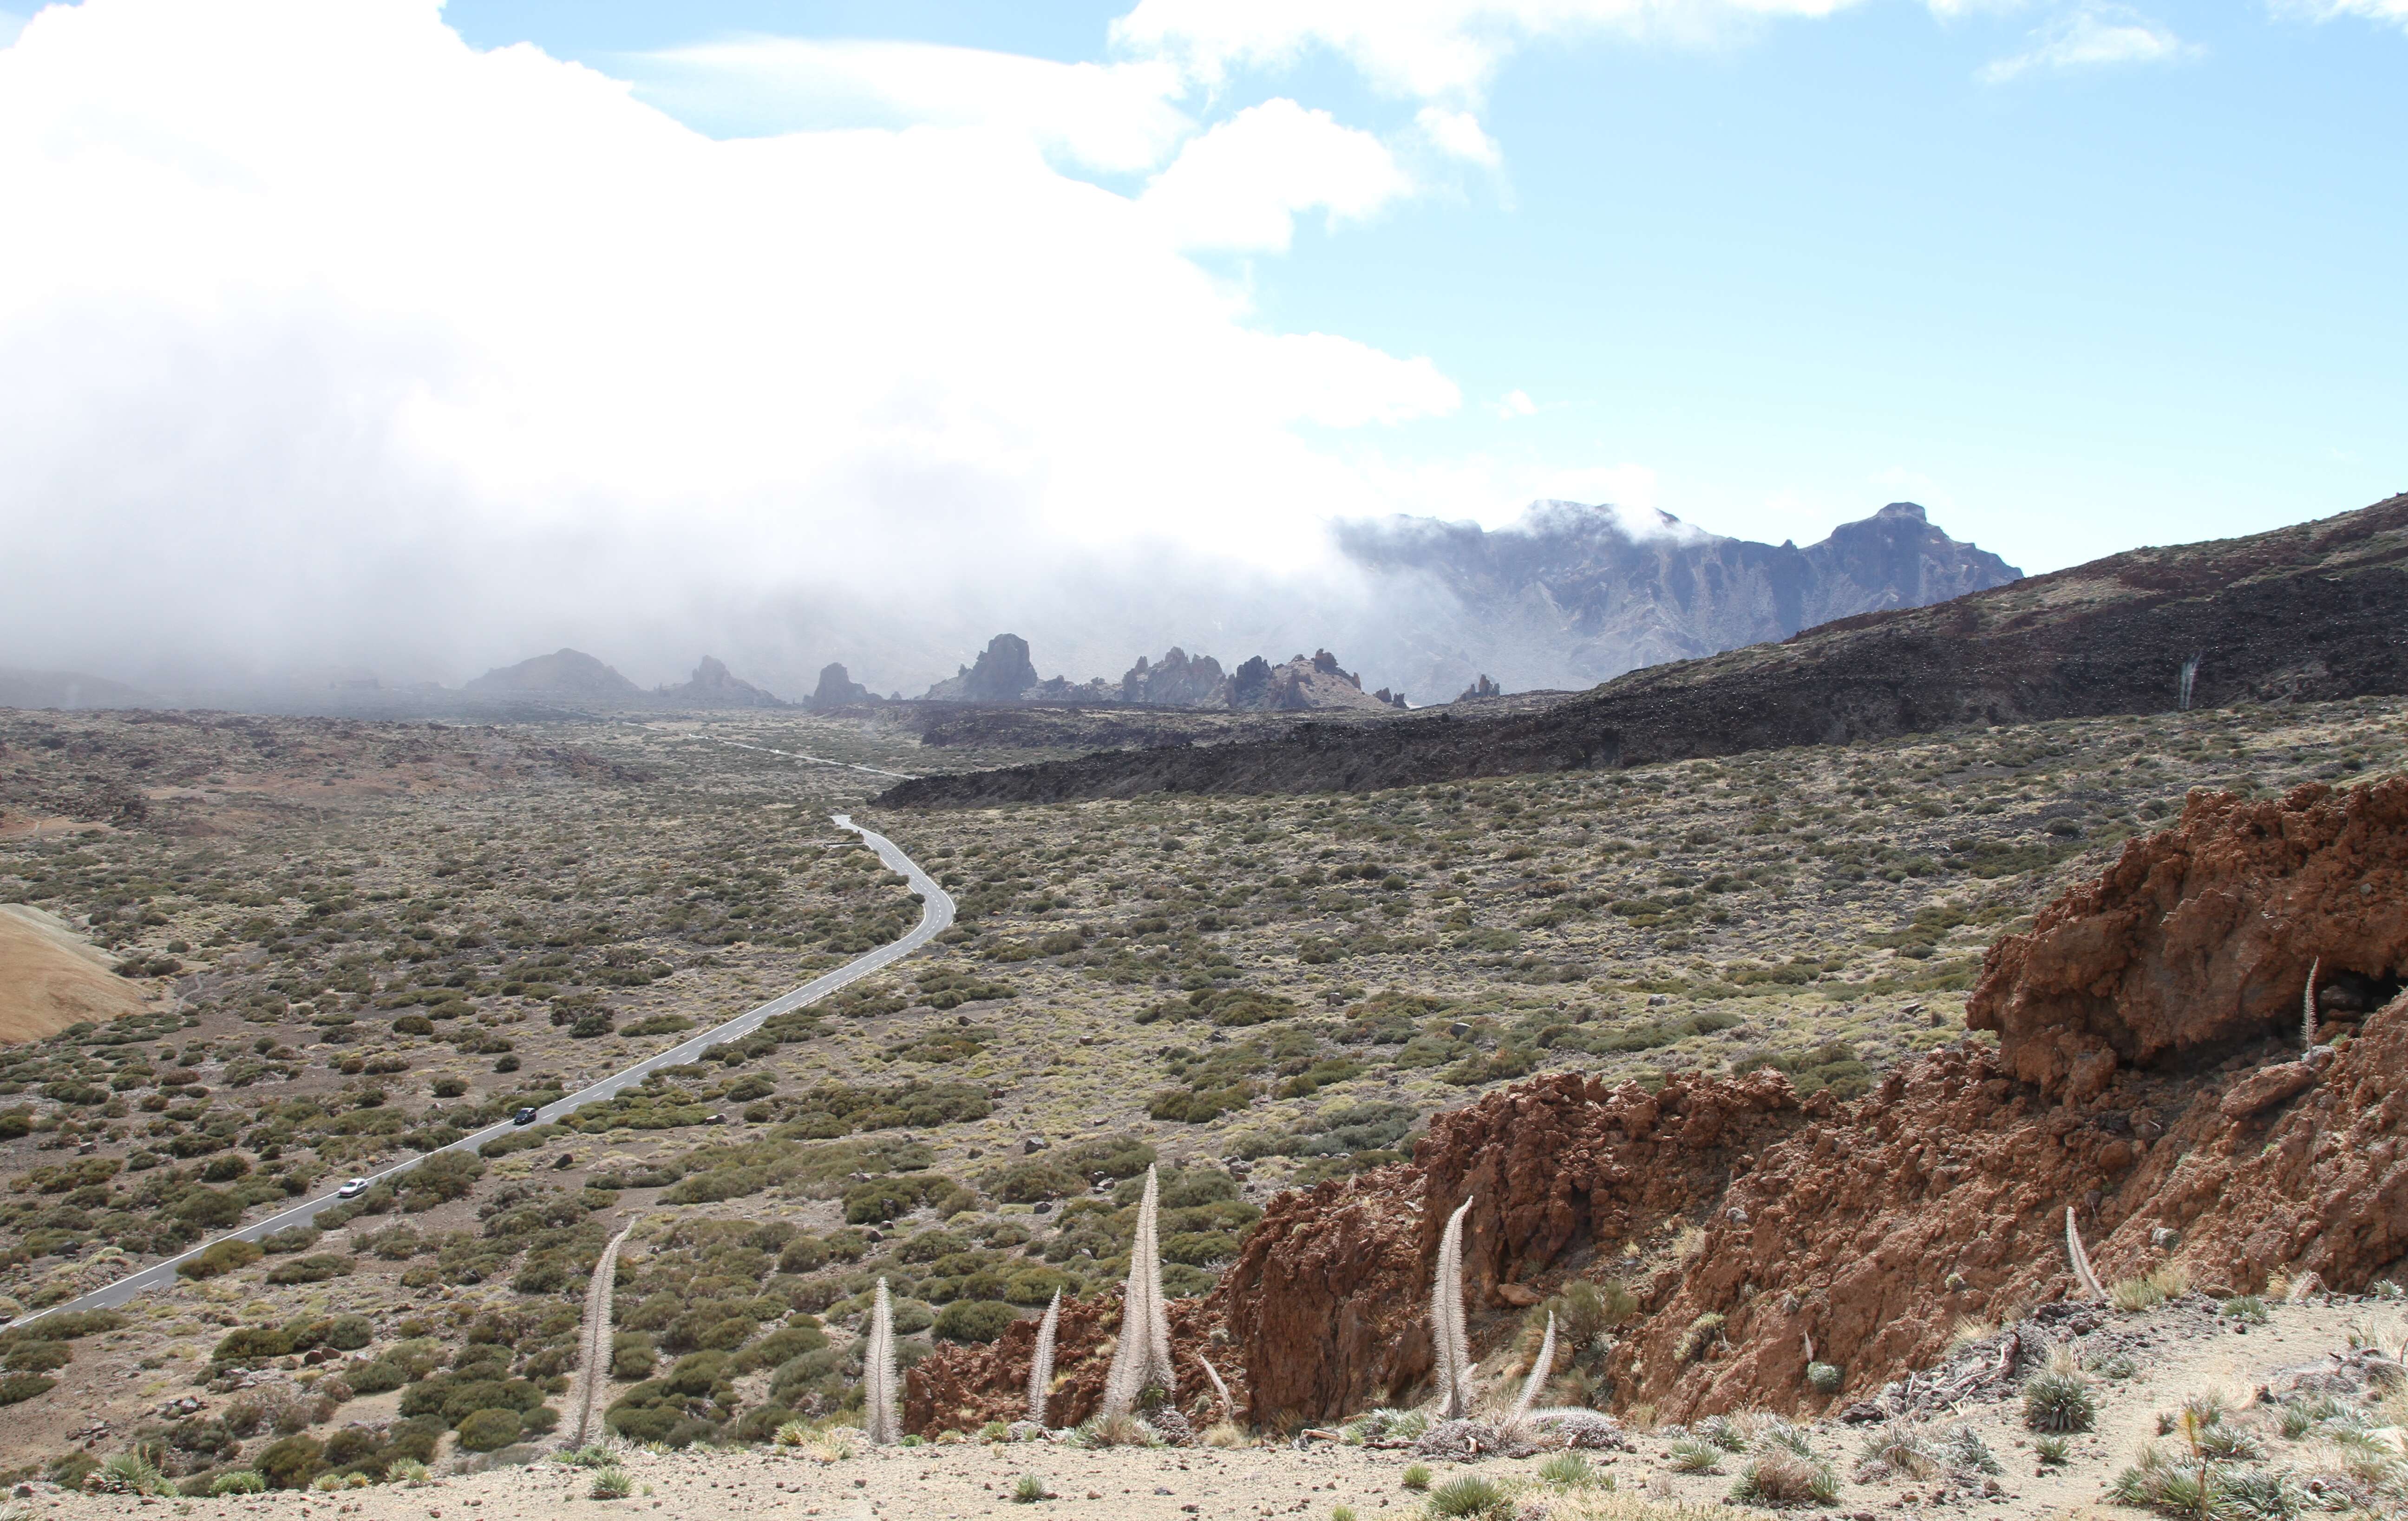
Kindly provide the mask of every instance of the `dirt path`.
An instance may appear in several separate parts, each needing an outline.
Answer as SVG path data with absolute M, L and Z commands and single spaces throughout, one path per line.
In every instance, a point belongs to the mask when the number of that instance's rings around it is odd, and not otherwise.
M 388 1485 L 335 1496 L 297 1492 L 173 1502 L 196 1521 L 345 1516 L 347 1521 L 420 1521 L 445 1515 L 488 1521 L 555 1521 L 563 1515 L 704 1514 L 794 1521 L 821 1516 L 855 1521 L 957 1521 L 1012 1516 L 1107 1521 L 1324 1521 L 1341 1504 L 1365 1521 L 1416 1521 L 1430 1513 L 1426 1496 L 1403 1485 L 1412 1454 L 1333 1445 L 1086 1450 L 1058 1442 L 952 1443 L 875 1449 L 858 1444 L 848 1457 L 820 1462 L 809 1448 L 624 1449 L 613 1456 L 635 1492 L 617 1503 L 588 1499 L 594 1473 L 552 1461 L 438 1480 L 429 1487 Z M 2146 1521 L 2141 1511 L 2099 1511 L 2111 1478 L 2156 1431 L 2158 1415 L 2202 1393 L 2222 1392 L 2282 1462 L 2307 1455 L 2276 1433 L 2272 1407 L 2252 1404 L 2256 1388 L 2303 1368 L 2329 1367 L 2353 1327 L 2369 1323 L 2388 1339 L 2408 1331 L 2399 1309 L 2358 1303 L 2273 1306 L 2270 1323 L 2247 1327 L 2211 1315 L 2194 1302 L 2111 1322 L 2131 1347 L 2131 1370 L 2100 1385 L 2097 1429 L 2072 1439 L 2063 1467 L 2041 1466 L 2014 1398 L 1962 1407 L 1934 1424 L 1970 1423 L 2000 1458 L 2000 1473 L 1970 1488 L 1905 1477 L 1859 1482 L 1853 1474 L 1867 1430 L 1826 1425 L 1809 1432 L 1815 1451 L 1834 1460 L 1843 1479 L 1835 1509 L 1808 1512 L 1843 1521 L 1916 1514 L 2053 1518 L 2111 1514 Z M 1517 1512 L 1562 1521 L 1695 1521 L 1763 1513 L 1724 1506 L 1744 1459 L 1726 1455 L 1716 1473 L 1680 1472 L 1669 1431 L 1633 1432 L 1634 1452 L 1589 1454 L 1596 1473 L 1615 1489 L 1551 1490 L 1541 1484 L 1540 1457 L 1460 1464 L 1426 1459 L 1436 1485 L 1473 1472 L 1517 1492 Z M 131 1514 L 147 1500 L 59 1493 L 36 1484 L 41 1514 L 74 1521 Z M 1041 1483 L 1049 1501 L 1024 1510 L 1012 1498 L 1024 1474 Z
M 597 1392 L 607 1384 L 612 1345 L 611 1323 L 616 1265 L 623 1245 L 639 1220 L 632 1218 L 608 1243 L 596 1264 L 587 1295 L 580 1331 L 580 1357 L 572 1401 L 576 1415 L 566 1444 L 573 1449 L 588 1442 Z

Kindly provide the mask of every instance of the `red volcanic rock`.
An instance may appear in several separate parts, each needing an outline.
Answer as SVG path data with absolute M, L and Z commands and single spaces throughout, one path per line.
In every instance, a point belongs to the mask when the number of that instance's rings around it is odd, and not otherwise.
M 907 1371 L 904 1404 L 905 1429 L 924 1434 L 949 1428 L 973 1432 L 990 1421 L 1013 1422 L 1027 1417 L 1026 1383 L 1039 1325 L 1036 1319 L 1015 1321 L 995 1342 L 984 1345 L 942 1344 Z M 1097 1413 L 1120 1328 L 1123 1304 L 1118 1296 L 1064 1300 L 1056 1328 L 1054 1387 L 1048 1402 L 1047 1424 L 1057 1428 L 1079 1425 Z M 1242 1371 L 1206 1335 L 1205 1300 L 1182 1299 L 1168 1302 L 1176 1380 L 1175 1403 L 1199 1420 L 1220 1419 L 1216 1397 L 1195 1357 L 1198 1350 L 1211 1358 L 1238 1399 L 1244 1399 Z
M 1542 1288 L 1532 1281 L 1656 1231 L 1670 1219 L 1716 1198 L 1747 1155 L 1804 1118 L 1785 1076 L 1766 1070 L 1734 1082 L 1675 1074 L 1654 1095 L 1633 1083 L 1612 1089 L 1575 1072 L 1539 1077 L 1434 1119 L 1412 1163 L 1276 1198 L 1215 1294 L 1227 1335 L 1251 1377 L 1250 1419 L 1274 1428 L 1414 1398 L 1428 1378 L 1433 1359 L 1426 1316 L 1437 1247 L 1446 1218 L 1467 1195 L 1474 1198 L 1464 1236 L 1465 1282 L 1476 1342 L 1508 1333 Z
M 2129 845 L 2117 864 L 1993 948 L 1968 1022 L 2001 1034 L 1996 1054 L 1969 1043 L 1900 1066 L 1854 1106 L 1819 1095 L 1801 1106 L 1777 1072 L 1727 1081 L 1675 1074 L 1656 1093 L 1567 1073 L 1539 1077 L 1434 1119 L 1412 1163 L 1275 1198 L 1211 1297 L 1171 1306 L 1184 1399 L 1197 1406 L 1192 1350 L 1210 1343 L 1249 1421 L 1278 1429 L 1425 1395 L 1429 1373 L 1428 1283 L 1445 1217 L 1468 1197 L 1465 1273 L 1475 1354 L 1509 1339 L 1529 1303 L 1570 1276 L 1660 1261 L 1672 1227 L 1702 1227 L 1698 1248 L 1635 1286 L 1641 1308 L 1608 1359 L 1613 1401 L 1677 1419 L 1743 1406 L 1813 1407 L 1805 1347 L 1843 1370 L 1842 1401 L 1941 1358 L 1959 1319 L 2007 1320 L 2077 1290 L 2062 1245 L 2071 1207 L 2102 1281 L 2134 1276 L 2176 1257 L 2200 1281 L 2252 1292 L 2277 1271 L 2317 1273 L 2333 1289 L 2354 1291 L 2408 1263 L 2408 997 L 2393 999 L 2334 1047 L 2296 1058 L 2300 990 L 2313 959 L 2358 1008 L 2394 992 L 2408 954 L 2408 781 L 2349 790 L 2305 787 L 2274 803 L 2195 794 L 2174 830 Z M 1024 1322 L 992 1348 L 942 1349 L 912 1371 L 912 1428 L 1015 1418 L 1034 1327 Z M 1118 1305 L 1065 1306 L 1055 1422 L 1082 1419 L 1098 1399 Z
M 2214 1060 L 2243 1044 L 2299 1031 L 2302 991 L 2312 964 L 2320 961 L 2320 981 L 2356 976 L 2391 990 L 2408 961 L 2408 780 L 2394 779 L 2342 793 L 2313 783 L 2272 802 L 2196 791 L 2175 828 L 2128 844 L 2119 861 L 2093 883 L 2072 890 L 2042 912 L 2029 933 L 2005 938 L 1992 947 L 1966 1013 L 1971 1028 L 1998 1031 L 2008 1073 L 2080 1101 L 2100 1093 L 2117 1066 L 2157 1066 L 2177 1058 Z

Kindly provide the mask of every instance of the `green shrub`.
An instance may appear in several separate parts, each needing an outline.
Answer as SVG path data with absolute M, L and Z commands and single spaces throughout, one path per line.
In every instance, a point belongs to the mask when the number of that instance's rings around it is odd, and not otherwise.
M 392 1361 L 380 1358 L 347 1369 L 343 1376 L 356 1395 L 371 1395 L 384 1393 L 400 1387 L 408 1381 L 406 1371 Z
M 66 1342 L 24 1337 L 8 1339 L 0 1344 L 0 1367 L 13 1372 L 44 1373 L 66 1366 L 72 1359 L 72 1349 Z
M 457 1428 L 460 1446 L 471 1452 L 492 1452 L 517 1442 L 522 1435 L 523 1425 L 519 1412 L 508 1409 L 483 1409 L 472 1413 L 462 1420 Z
M 179 1276 L 195 1280 L 205 1280 L 248 1266 L 265 1255 L 260 1246 L 249 1241 L 231 1239 L 214 1243 L 179 1265 L 177 1270 Z
M 262 1236 L 259 1243 L 266 1253 L 277 1255 L 287 1255 L 303 1252 L 315 1245 L 322 1237 L 322 1232 L 313 1227 L 304 1225 L 284 1227 Z
M 266 1482 L 261 1474 L 251 1470 L 233 1470 L 221 1472 L 212 1477 L 208 1493 L 213 1496 L 254 1494 L 264 1492 L 267 1486 Z
M 1411 1463 L 1401 1471 L 1400 1482 L 1404 1488 L 1413 1491 L 1427 1490 L 1433 1474 L 1427 1466 L 1418 1463 Z
M 299 1257 L 278 1265 L 269 1270 L 265 1280 L 271 1284 L 283 1285 L 317 1283 L 350 1274 L 354 1269 L 354 1260 L 346 1255 L 322 1254 Z
M 1498 1516 L 1510 1514 L 1511 1503 L 1503 1490 L 1491 1480 L 1477 1474 L 1469 1474 L 1455 1479 L 1430 1492 L 1427 1503 L 1429 1514 L 1434 1516 L 1455 1518 Z
M 933 1334 L 937 1340 L 966 1343 L 985 1343 L 995 1341 L 1019 1316 L 1010 1305 L 992 1300 L 959 1299 L 946 1305 L 935 1317 Z
M 2024 1421 L 2031 1430 L 2055 1433 L 2090 1430 L 2096 1420 L 2096 1404 L 2088 1380 L 2078 1372 L 2043 1370 L 2026 1381 L 2022 1398 Z
M 31 1373 L 12 1373 L 0 1377 L 0 1407 L 11 1406 L 38 1397 L 55 1386 L 57 1381 L 48 1376 Z
M 622 1381 L 639 1381 L 650 1377 L 657 1363 L 657 1349 L 652 1337 L 641 1333 L 622 1332 L 614 1335 L 610 1370 L 612 1378 Z
M 237 1327 L 219 1342 L 212 1353 L 212 1360 L 221 1363 L 255 1364 L 292 1354 L 294 1349 L 292 1335 L 278 1327 Z
M 323 1453 L 322 1445 L 310 1438 L 298 1434 L 285 1437 L 272 1443 L 256 1456 L 252 1466 L 271 1488 L 293 1490 L 305 1489 L 320 1470 Z
M 1052 1495 L 1043 1479 L 1034 1474 L 1023 1474 L 1016 1480 L 1011 1498 L 1014 1503 L 1036 1503 L 1051 1499 Z

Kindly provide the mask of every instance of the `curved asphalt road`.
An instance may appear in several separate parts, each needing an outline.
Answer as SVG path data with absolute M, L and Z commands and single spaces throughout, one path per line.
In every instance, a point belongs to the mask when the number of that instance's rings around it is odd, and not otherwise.
M 906 876 L 924 905 L 920 923 L 901 938 L 717 1026 L 702 1031 L 678 1045 L 541 1108 L 538 1121 L 560 1120 L 584 1105 L 611 1097 L 659 1069 L 691 1061 L 707 1048 L 749 1034 L 768 1018 L 805 1007 L 917 950 L 952 924 L 955 907 L 953 899 L 918 865 L 884 837 L 853 823 L 849 815 L 836 814 L 833 823 L 860 836 L 889 868 Z M 16 1321 L 20 1327 L 52 1313 L 117 1307 L 147 1290 L 174 1283 L 179 1266 L 221 1240 L 256 1240 L 275 1230 L 311 1223 L 319 1212 L 339 1201 L 331 1192 L 226 1234 L 103 1287 Z M 470 1151 L 520 1127 L 506 1119 L 446 1146 L 368 1175 L 370 1183 L 394 1178 L 443 1151 Z

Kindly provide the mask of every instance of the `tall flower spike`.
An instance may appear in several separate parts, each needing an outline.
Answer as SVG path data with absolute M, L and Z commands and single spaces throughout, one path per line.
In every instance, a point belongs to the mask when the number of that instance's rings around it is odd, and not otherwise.
M 2303 1051 L 2313 1051 L 2317 1042 L 2317 1024 L 2315 1005 L 2315 982 L 2320 964 L 2320 956 L 2314 960 L 2306 981 L 2302 1010 L 2302 1034 Z
M 2083 1245 L 2076 1224 L 2074 1210 L 2070 1205 L 2066 1212 L 2065 1234 L 2068 1256 L 2074 1274 L 2086 1294 L 2094 1299 L 2102 1299 L 2106 1298 L 2105 1291 L 2096 1276 Z
M 1552 1375 L 1556 1345 L 1556 1319 L 1550 1310 L 1542 1342 L 1512 1413 L 1507 1423 L 1509 1427 L 1518 1425 L 1527 1416 L 1546 1381 Z
M 864 1361 L 865 1430 L 869 1441 L 880 1445 L 899 1442 L 901 1434 L 897 1397 L 893 1313 L 887 1280 L 882 1277 L 877 1283 L 870 1332 Z
M 1202 1367 L 1219 1400 L 1224 1421 L 1234 1421 L 1235 1413 L 1233 1398 L 1225 1381 L 1214 1367 L 1198 1352 L 1196 1358 Z
M 1158 1386 L 1169 1393 L 1175 1390 L 1175 1373 L 1170 1360 L 1168 1321 L 1161 1285 L 1158 1238 L 1158 1181 L 1156 1169 L 1150 1165 L 1139 1209 L 1124 1299 L 1124 1319 L 1119 1342 L 1107 1382 L 1102 1409 L 1107 1415 L 1131 1413 L 1146 1387 Z
M 1431 1317 L 1442 1419 L 1457 1419 L 1466 1413 L 1469 1404 L 1470 1363 L 1463 1308 L 1463 1278 L 1461 1245 L 1464 1221 L 1473 1202 L 1469 1196 L 1448 1220 L 1440 1246 L 1433 1287 Z
M 1027 1388 L 1028 1421 L 1041 1428 L 1047 1425 L 1048 1405 L 1054 1356 L 1054 1348 L 1062 1291 L 1056 1288 L 1038 1329 Z

